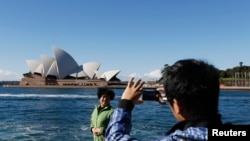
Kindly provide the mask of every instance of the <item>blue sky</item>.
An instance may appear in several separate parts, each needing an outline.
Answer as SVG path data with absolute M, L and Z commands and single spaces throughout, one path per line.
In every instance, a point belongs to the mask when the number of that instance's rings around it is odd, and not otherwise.
M 22 74 L 30 71 L 25 61 L 29 59 L 37 60 L 41 60 L 40 56 L 43 54 L 55 57 L 51 46 L 56 46 L 68 52 L 76 61 L 79 65 L 88 62 L 95 61 L 101 63 L 100 71 L 116 70 L 117 69 L 121 70 L 117 77 L 123 79 L 133 76 L 144 79 L 156 79 L 160 77 L 160 72 L 165 64 L 171 64 L 180 59 L 193 58 L 206 60 L 217 67 L 222 70 L 236 66 L 241 62 L 245 65 L 250 66 L 250 1 L 246 0 L 20 0 L 0 0 L 0 80 L 21 80 Z

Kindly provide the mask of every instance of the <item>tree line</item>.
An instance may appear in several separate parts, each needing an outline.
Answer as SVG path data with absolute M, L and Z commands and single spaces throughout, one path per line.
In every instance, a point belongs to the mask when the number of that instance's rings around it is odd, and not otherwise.
M 250 66 L 243 65 L 243 62 L 239 62 L 239 66 L 234 66 L 236 67 L 229 68 L 225 70 L 218 70 L 219 72 L 220 80 L 220 84 L 230 86 L 250 86 Z M 162 75 L 162 76 L 167 72 L 169 65 L 167 64 L 166 63 L 161 71 Z M 162 83 L 163 81 L 163 77 L 161 77 L 158 81 L 158 83 Z

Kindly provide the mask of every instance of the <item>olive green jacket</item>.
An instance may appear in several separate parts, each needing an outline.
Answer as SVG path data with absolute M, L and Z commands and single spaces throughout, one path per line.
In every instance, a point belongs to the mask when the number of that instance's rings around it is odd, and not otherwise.
M 100 135 L 96 136 L 94 134 L 93 138 L 94 136 L 94 141 L 105 141 L 105 131 L 110 119 L 111 113 L 112 115 L 113 110 L 112 106 L 107 106 L 101 109 L 100 109 L 100 105 L 95 105 L 95 107 L 92 113 L 91 118 L 91 120 L 90 129 L 92 133 L 92 128 L 99 128 L 100 130 Z M 98 110 L 99 108 L 100 110 Z

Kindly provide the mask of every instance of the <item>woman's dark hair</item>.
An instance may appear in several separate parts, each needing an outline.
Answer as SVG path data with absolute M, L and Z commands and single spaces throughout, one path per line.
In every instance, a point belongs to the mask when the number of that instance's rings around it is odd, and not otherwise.
M 113 90 L 106 88 L 98 88 L 98 92 L 97 93 L 98 99 L 100 99 L 100 97 L 104 94 L 108 95 L 110 98 L 110 100 L 113 100 L 115 96 L 115 94 Z
M 194 116 L 207 116 L 217 114 L 218 110 L 219 85 L 219 70 L 212 65 L 200 60 L 190 59 L 185 60 L 180 60 L 171 66 L 167 67 L 165 71 L 164 78 L 164 88 L 167 95 L 168 100 L 171 106 L 173 103 L 173 99 L 175 99 L 182 104 L 189 113 Z

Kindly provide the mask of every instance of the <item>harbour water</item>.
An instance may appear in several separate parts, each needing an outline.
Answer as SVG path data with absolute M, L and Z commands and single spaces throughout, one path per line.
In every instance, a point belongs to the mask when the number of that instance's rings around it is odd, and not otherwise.
M 49 89 L 27 88 L 4 88 L 0 85 L 0 140 L 37 141 L 63 141 L 92 141 L 92 136 L 89 130 L 90 116 L 95 104 L 97 104 L 98 100 L 96 94 L 96 89 Z M 144 103 L 135 107 L 133 111 L 133 120 L 132 118 L 133 125 L 131 134 L 145 141 L 152 140 L 156 137 L 163 135 L 176 121 L 167 105 L 160 105 L 154 102 L 144 102 Z M 219 110 L 222 115 L 223 122 L 228 122 L 236 124 L 250 124 L 250 91 L 237 91 L 229 90 L 231 91 L 222 90 L 220 93 L 220 97 Z M 116 93 L 115 99 L 111 103 L 113 107 L 116 107 L 123 91 L 123 89 L 113 89 Z

